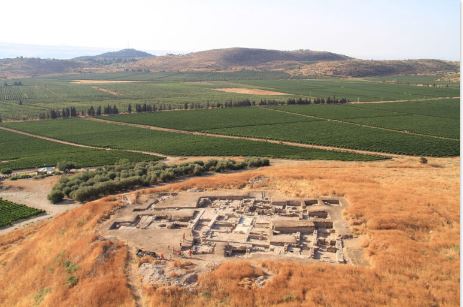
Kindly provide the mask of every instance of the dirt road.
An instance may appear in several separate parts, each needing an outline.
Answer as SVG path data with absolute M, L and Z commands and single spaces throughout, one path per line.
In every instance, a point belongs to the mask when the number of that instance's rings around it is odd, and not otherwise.
M 345 152 L 349 153 L 369 155 L 389 157 L 406 157 L 406 155 L 369 151 L 330 146 L 306 144 L 294 142 L 266 139 L 254 137 L 235 136 L 222 134 L 203 132 L 182 130 L 155 126 L 122 122 L 112 121 L 100 118 L 87 117 L 84 119 L 89 120 L 96 121 L 118 125 L 147 129 L 158 131 L 177 133 L 184 134 L 202 136 L 221 138 L 240 140 L 244 140 L 277 144 L 297 147 L 308 148 L 332 151 Z

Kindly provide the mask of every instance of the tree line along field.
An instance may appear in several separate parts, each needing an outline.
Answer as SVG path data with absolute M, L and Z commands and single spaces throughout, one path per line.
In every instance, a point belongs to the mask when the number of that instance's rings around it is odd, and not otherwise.
M 419 87 L 412 83 L 398 83 L 360 80 L 332 79 L 319 79 L 307 80 L 289 79 L 285 76 L 267 72 L 205 73 L 140 73 L 124 72 L 126 73 L 69 75 L 55 78 L 33 78 L 21 80 L 22 86 L 7 85 L 0 84 L 0 116 L 5 119 L 35 118 L 42 112 L 52 109 L 74 106 L 79 110 L 86 110 L 91 106 L 115 105 L 121 110 L 126 110 L 129 104 L 140 103 L 180 105 L 187 103 L 204 104 L 248 99 L 256 101 L 263 99 L 285 100 L 289 98 L 308 97 L 345 97 L 353 101 L 368 101 L 430 98 L 435 97 L 452 97 L 459 96 L 459 88 L 454 86 L 446 87 Z M 238 88 L 254 88 L 287 93 L 287 95 L 277 96 L 242 94 L 218 91 L 219 88 Z M 84 79 L 92 80 L 135 81 L 130 83 L 76 83 L 72 81 Z M 420 77 L 408 77 L 411 79 Z
M 44 213 L 45 211 L 29 207 L 11 202 L 0 198 L 0 228 L 10 225 L 16 221 L 28 218 L 39 215 Z
M 160 157 L 130 152 L 111 150 L 102 150 L 86 148 L 81 148 L 52 142 L 23 135 L 8 131 L 0 130 L 0 170 L 5 169 L 22 169 L 56 165 L 59 161 L 74 161 L 79 167 L 94 166 L 112 164 L 122 159 L 126 159 L 133 161 L 160 160 Z
M 274 158 L 330 160 L 365 161 L 384 159 L 384 157 L 314 149 L 247 140 L 241 140 L 194 135 L 160 131 L 154 131 L 149 129 L 123 126 L 114 124 L 81 119 L 68 119 L 66 120 L 51 120 L 3 123 L 4 126 L 38 135 L 50 137 L 57 139 L 86 145 L 123 150 L 136 150 L 159 153 L 164 155 L 179 156 L 253 156 Z M 23 153 L 27 155 L 28 149 L 23 147 Z

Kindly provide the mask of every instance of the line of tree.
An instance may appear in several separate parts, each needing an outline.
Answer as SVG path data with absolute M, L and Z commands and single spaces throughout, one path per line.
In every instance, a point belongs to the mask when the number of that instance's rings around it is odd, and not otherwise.
M 80 111 L 79 113 L 75 107 L 69 107 L 59 110 L 50 109 L 47 113 L 40 113 L 39 115 L 39 119 L 47 119 L 68 118 L 77 117 L 82 114 L 81 113 Z
M 114 165 L 100 167 L 95 170 L 83 172 L 74 175 L 61 177 L 60 182 L 56 184 L 47 198 L 54 203 L 60 202 L 66 197 L 82 202 L 98 198 L 105 195 L 117 193 L 143 186 L 148 186 L 168 182 L 180 178 L 196 176 L 214 172 L 222 172 L 261 167 L 270 165 L 270 161 L 265 158 L 249 158 L 240 162 L 233 160 L 210 160 L 206 162 L 201 161 L 197 161 L 175 165 L 167 165 L 160 161 L 130 162 L 127 160 L 122 160 Z M 75 164 L 71 163 L 64 163 L 63 166 L 70 168 L 76 168 Z
M 334 96 L 333 97 L 321 98 L 290 98 L 283 100 L 262 99 L 257 101 L 248 99 L 238 100 L 230 100 L 222 102 L 191 103 L 175 104 L 151 104 L 147 103 L 139 104 L 128 104 L 126 111 L 128 113 L 158 112 L 159 111 L 182 110 L 210 109 L 240 107 L 262 106 L 277 105 L 299 105 L 322 104 L 345 104 L 350 101 L 346 98 L 338 98 Z M 121 113 L 116 105 L 112 106 L 108 104 L 107 106 L 90 106 L 88 109 L 79 111 L 74 107 L 69 107 L 58 110 L 49 110 L 48 112 L 39 114 L 39 119 L 46 119 L 69 118 L 81 116 L 90 116 L 113 115 Z

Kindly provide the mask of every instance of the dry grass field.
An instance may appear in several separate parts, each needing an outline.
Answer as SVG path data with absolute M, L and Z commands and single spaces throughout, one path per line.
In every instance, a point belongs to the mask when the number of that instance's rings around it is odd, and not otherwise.
M 429 164 L 420 164 L 419 158 L 403 158 L 377 162 L 280 162 L 271 167 L 237 173 L 195 178 L 161 187 L 154 190 L 183 190 L 191 188 L 246 188 L 255 176 L 269 177 L 262 189 L 278 190 L 290 196 L 342 195 L 349 200 L 350 205 L 346 210 L 346 217 L 353 229 L 361 235 L 368 265 L 358 266 L 266 260 L 249 262 L 241 260 L 230 261 L 201 276 L 198 288 L 192 291 L 176 288 L 138 288 L 141 298 L 134 299 L 133 283 L 127 277 L 127 269 L 133 262 L 129 261 L 128 249 L 123 243 L 102 240 L 95 231 L 96 225 L 118 206 L 117 197 L 108 197 L 67 212 L 50 221 L 0 236 L 0 306 L 62 305 L 77 306 L 134 306 L 141 303 L 150 306 L 314 306 L 353 306 L 391 305 L 398 306 L 457 306 L 459 302 L 459 158 L 429 159 Z M 242 281 L 246 278 L 262 274 L 262 269 L 273 275 L 263 288 L 244 287 Z

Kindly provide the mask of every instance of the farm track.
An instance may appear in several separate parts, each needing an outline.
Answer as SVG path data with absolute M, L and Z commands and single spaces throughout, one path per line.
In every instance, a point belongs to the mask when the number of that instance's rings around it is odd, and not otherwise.
M 146 129 L 157 131 L 176 133 L 191 135 L 230 139 L 270 143 L 275 144 L 306 148 L 316 149 L 328 151 L 333 151 L 367 155 L 380 156 L 392 158 L 405 157 L 413 157 L 413 156 L 379 152 L 353 149 L 331 146 L 316 145 L 293 142 L 268 139 L 253 137 L 237 136 L 204 132 L 183 130 L 147 125 L 113 121 L 99 118 L 86 117 L 85 120 L 89 120 L 124 126 Z
M 378 104 L 385 103 L 404 102 L 410 102 L 429 101 L 436 100 L 455 99 L 459 99 L 460 97 L 461 96 L 456 96 L 454 97 L 442 97 L 428 98 L 408 99 L 396 100 L 376 101 L 365 101 L 361 102 L 359 101 L 355 102 L 355 101 L 350 102 L 350 104 L 367 104 L 371 103 Z
M 62 140 L 54 138 L 38 135 L 6 127 L 0 126 L 0 129 L 3 130 L 31 137 L 48 141 L 61 144 L 66 145 L 83 148 L 99 150 L 108 150 L 106 151 L 114 150 L 128 152 L 137 153 L 160 157 L 165 158 L 170 158 L 163 154 L 154 152 L 134 150 L 124 149 L 116 149 L 100 147 L 76 143 Z
M 294 115 L 296 115 L 308 118 L 334 122 L 368 128 L 376 129 L 385 131 L 398 133 L 417 136 L 433 138 L 438 139 L 456 141 L 460 141 L 457 139 L 433 135 L 404 131 L 405 130 L 400 130 L 369 125 L 356 123 L 337 119 L 331 119 L 317 116 L 298 113 L 287 111 L 279 110 L 270 108 L 266 108 L 267 110 Z
M 138 288 L 136 284 L 136 278 L 137 280 L 136 272 L 134 272 L 134 260 L 129 247 L 127 247 L 127 257 L 124 270 L 125 276 L 127 281 L 127 285 L 130 291 L 134 301 L 135 307 L 141 307 L 143 306 L 141 292 Z

